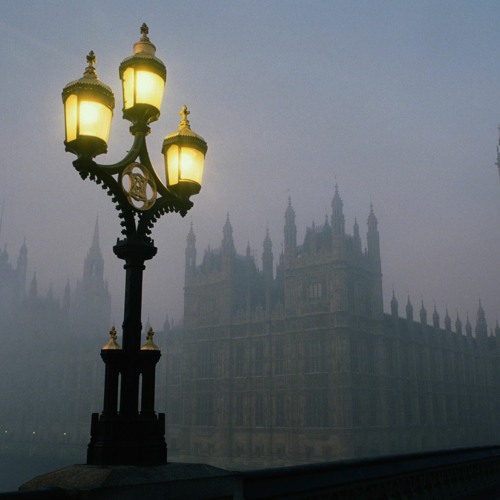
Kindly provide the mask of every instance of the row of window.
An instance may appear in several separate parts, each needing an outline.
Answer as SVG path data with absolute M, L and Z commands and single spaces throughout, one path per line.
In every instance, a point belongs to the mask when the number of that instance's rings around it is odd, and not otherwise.
M 252 346 L 253 350 L 253 355 L 251 359 L 248 355 L 247 345 L 240 343 L 235 345 L 232 355 L 232 376 L 236 377 L 257 376 L 267 375 L 266 370 L 264 343 L 260 341 L 255 341 Z M 195 368 L 197 378 L 210 378 L 223 377 L 224 364 L 217 357 L 211 344 L 198 346 Z M 304 373 L 317 373 L 327 371 L 327 351 L 322 341 L 316 338 L 311 338 L 305 346 Z M 276 339 L 273 345 L 272 371 L 273 375 L 282 375 L 287 373 L 287 363 L 285 345 L 283 339 Z M 171 382 L 179 381 L 178 376 L 180 367 L 177 362 L 170 367 Z
M 378 374 L 393 377 L 411 378 L 460 384 L 485 385 L 490 386 L 494 384 L 495 367 L 483 360 L 452 351 L 412 351 L 404 346 L 398 349 L 394 343 L 377 343 L 378 338 L 367 336 L 364 340 L 335 338 L 327 344 L 321 336 L 311 335 L 303 345 L 303 350 L 294 348 L 293 366 L 284 338 L 275 338 L 272 344 L 271 366 L 267 362 L 268 353 L 264 340 L 256 339 L 249 343 L 240 342 L 235 343 L 229 360 L 223 359 L 223 353 L 217 353 L 214 345 L 210 343 L 197 345 L 195 361 L 189 368 L 196 371 L 187 378 L 218 378 L 230 376 L 239 377 L 274 375 L 284 375 L 288 373 L 306 373 L 345 372 L 372 374 Z M 181 367 L 178 359 L 172 358 L 169 362 L 169 383 L 176 383 L 180 381 Z
M 270 425 L 277 427 L 291 426 L 290 409 L 284 393 L 276 393 L 270 405 L 266 404 L 263 393 L 256 393 L 251 399 L 240 394 L 234 395 L 231 414 L 231 423 L 235 426 L 247 426 L 262 427 Z M 304 422 L 299 423 L 310 427 L 326 427 L 331 426 L 331 419 L 328 402 L 328 396 L 326 390 L 315 390 L 306 395 L 305 400 Z M 196 399 L 195 424 L 199 426 L 211 426 L 216 425 L 215 406 L 214 397 L 210 394 L 199 394 Z M 177 409 L 172 416 L 171 423 L 179 423 L 180 415 Z
M 237 427 L 265 427 L 269 426 L 278 427 L 300 426 L 321 428 L 330 427 L 347 427 L 351 421 L 354 427 L 441 424 L 454 425 L 479 422 L 486 415 L 496 415 L 500 409 L 500 403 L 481 394 L 472 395 L 454 394 L 393 392 L 389 393 L 355 391 L 352 395 L 352 405 L 349 398 L 329 397 L 328 389 L 316 389 L 307 393 L 298 401 L 292 402 L 285 392 L 278 392 L 270 399 L 262 392 L 257 392 L 251 395 L 243 394 L 235 394 L 232 399 L 222 422 L 217 420 L 215 399 L 212 394 L 198 394 L 195 398 L 195 412 L 192 424 L 199 426 L 231 425 Z M 168 418 L 170 424 L 182 424 L 180 399 L 171 403 Z

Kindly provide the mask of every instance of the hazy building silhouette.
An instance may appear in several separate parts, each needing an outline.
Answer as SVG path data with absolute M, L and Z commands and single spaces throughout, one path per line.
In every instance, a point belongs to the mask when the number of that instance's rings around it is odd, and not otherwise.
M 0 253 L 0 327 L 2 331 L 2 347 L 0 369 L 0 392 L 3 402 L 0 406 L 0 450 L 4 453 L 23 453 L 58 456 L 79 454 L 83 456 L 89 437 L 91 411 L 101 411 L 104 366 L 99 356 L 99 349 L 106 341 L 110 327 L 111 301 L 103 271 L 103 259 L 99 246 L 98 227 L 96 222 L 92 243 L 84 263 L 84 272 L 73 293 L 68 280 L 61 301 L 55 298 L 51 286 L 45 295 L 40 295 L 37 276 L 34 272 L 28 288 L 26 284 L 28 253 L 26 242 L 21 247 L 15 268 L 10 264 L 6 249 Z
M 441 448 L 498 443 L 500 436 L 499 412 L 500 368 L 497 343 L 500 327 L 489 333 L 483 309 L 479 304 L 474 335 L 468 317 L 464 332 L 458 314 L 453 332 L 447 310 L 443 329 L 435 306 L 429 325 L 423 300 L 420 309 L 420 322 L 414 321 L 410 296 L 406 298 L 406 318 L 399 317 L 399 304 L 393 292 L 389 314 L 384 314 L 383 305 L 380 245 L 376 216 L 371 206 L 367 221 L 366 249 L 362 244 L 357 220 L 351 234 L 346 234 L 342 200 L 335 186 L 331 214 L 322 225 L 307 228 L 303 244 L 298 244 L 294 210 L 290 198 L 285 211 L 284 248 L 275 267 L 270 235 L 266 230 L 260 270 L 248 247 L 245 256 L 236 253 L 229 216 L 224 224 L 220 248 L 206 250 L 198 265 L 195 233 L 190 227 L 185 254 L 185 305 L 183 329 L 170 329 L 166 334 L 167 378 L 166 402 L 168 455 L 172 460 L 201 461 L 228 467 L 259 467 Z

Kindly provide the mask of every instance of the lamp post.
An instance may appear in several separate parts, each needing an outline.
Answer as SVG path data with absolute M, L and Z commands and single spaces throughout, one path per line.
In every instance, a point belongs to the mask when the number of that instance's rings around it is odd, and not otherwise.
M 114 96 L 110 88 L 98 79 L 95 69 L 95 57 L 92 51 L 87 57 L 88 64 L 82 78 L 67 84 L 62 92 L 65 114 L 66 150 L 78 156 L 73 165 L 83 179 L 89 178 L 102 186 L 111 197 L 119 213 L 123 238 L 118 240 L 113 249 L 117 257 L 125 261 L 126 273 L 122 348 L 118 345 L 116 332 L 113 327 L 109 341 L 100 352 L 105 365 L 104 404 L 102 414 L 92 414 L 91 437 L 87 453 L 87 463 L 94 465 L 132 464 L 137 465 L 166 463 L 167 451 L 165 440 L 165 416 L 154 412 L 155 367 L 161 355 L 153 340 L 153 330 L 148 331 L 146 343 L 141 348 L 141 333 L 142 285 L 145 262 L 153 258 L 157 250 L 150 235 L 157 218 L 169 212 L 179 212 L 183 217 L 193 205 L 189 198 L 200 191 L 203 166 L 207 145 L 204 139 L 190 129 L 187 106 L 182 107 L 179 130 L 165 138 L 162 149 L 165 159 L 166 186 L 156 172 L 148 155 L 146 137 L 150 131 L 149 124 L 159 118 L 166 76 L 165 64 L 155 56 L 156 49 L 149 39 L 147 25 L 142 24 L 140 41 L 135 43 L 133 55 L 123 60 L 119 69 L 123 90 L 123 118 L 131 122 L 130 131 L 134 138 L 132 147 L 122 160 L 112 165 L 97 164 L 93 159 L 106 151 L 114 105 Z

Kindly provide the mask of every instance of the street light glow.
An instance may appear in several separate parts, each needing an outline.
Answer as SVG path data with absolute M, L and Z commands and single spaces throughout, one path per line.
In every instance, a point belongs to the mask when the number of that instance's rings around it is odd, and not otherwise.
M 80 135 L 89 136 L 93 136 L 101 139 L 107 143 L 109 138 L 110 128 L 106 125 L 111 122 L 112 114 L 111 110 L 99 102 L 85 101 L 81 101 L 79 108 L 79 119 Z
M 124 109 L 129 109 L 138 104 L 148 104 L 160 110 L 162 102 L 165 82 L 159 75 L 148 71 L 136 70 L 131 67 L 125 70 L 123 74 L 123 91 Z

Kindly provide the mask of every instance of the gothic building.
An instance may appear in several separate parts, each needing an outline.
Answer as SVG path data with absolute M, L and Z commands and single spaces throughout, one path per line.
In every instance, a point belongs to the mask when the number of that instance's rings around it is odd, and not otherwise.
M 97 222 L 93 239 L 84 264 L 84 271 L 73 292 L 68 281 L 60 301 L 55 298 L 51 286 L 46 295 L 39 294 L 36 273 L 26 290 L 26 277 L 28 265 L 28 251 L 25 242 L 21 247 L 15 268 L 10 263 L 6 250 L 0 253 L 0 328 L 2 332 L 2 349 L 0 353 L 0 392 L 3 402 L 0 406 L 0 451 L 5 454 L 33 454 L 73 458 L 79 455 L 83 458 L 89 435 L 91 411 L 101 411 L 104 368 L 98 349 L 105 343 L 110 326 L 111 299 L 103 273 L 103 260 L 99 245 Z
M 166 332 L 167 380 L 166 399 L 168 452 L 171 460 L 200 461 L 224 467 L 265 467 L 414 451 L 498 443 L 500 439 L 499 411 L 500 369 L 497 341 L 500 327 L 489 333 L 483 309 L 479 303 L 474 333 L 468 317 L 464 329 L 458 315 L 454 327 L 446 310 L 443 327 L 435 307 L 429 325 L 423 301 L 418 321 L 414 319 L 413 306 L 408 295 L 404 317 L 400 317 L 398 301 L 393 294 L 389 315 L 383 310 L 381 260 L 377 219 L 371 206 L 367 222 L 366 249 L 362 244 L 357 221 L 351 234 L 346 233 L 341 196 L 335 186 L 331 214 L 322 225 L 307 228 L 303 244 L 298 244 L 294 210 L 290 198 L 285 212 L 284 248 L 275 267 L 271 238 L 266 231 L 260 270 L 247 247 L 246 255 L 239 255 L 235 249 L 229 216 L 224 224 L 221 247 L 207 250 L 198 265 L 195 233 L 189 230 L 185 258 L 185 307 L 183 328 Z

